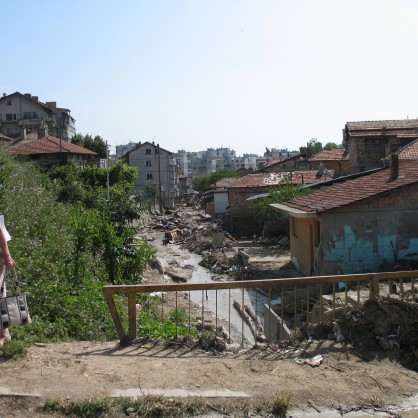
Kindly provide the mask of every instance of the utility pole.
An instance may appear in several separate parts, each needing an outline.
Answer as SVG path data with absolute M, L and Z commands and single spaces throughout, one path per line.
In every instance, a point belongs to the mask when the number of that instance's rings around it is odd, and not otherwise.
M 109 184 L 109 159 L 108 144 L 106 140 L 106 164 L 107 182 L 107 199 L 108 203 L 110 199 L 110 194 L 109 189 L 110 185 Z
M 160 211 L 161 215 L 163 213 L 162 208 L 162 199 L 161 180 L 161 175 L 160 156 L 160 148 L 158 143 L 157 145 L 157 151 L 158 157 L 157 155 L 158 161 L 158 173 L 159 191 L 159 203 Z

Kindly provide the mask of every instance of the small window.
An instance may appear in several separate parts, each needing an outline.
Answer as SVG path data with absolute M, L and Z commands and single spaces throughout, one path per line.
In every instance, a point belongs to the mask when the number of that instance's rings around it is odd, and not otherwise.
M 148 181 L 149 179 L 153 179 L 153 177 L 152 173 L 147 173 L 147 177 Z
M 149 155 L 151 154 L 151 149 L 149 148 L 146 149 L 146 154 Z
M 7 102 L 7 106 L 8 104 L 9 106 L 12 105 L 12 104 L 11 100 L 8 100 Z
M 154 150 L 156 155 L 157 154 L 160 152 L 158 152 L 158 148 L 155 148 Z
M 151 165 L 152 165 L 150 160 L 148 160 L 147 159 L 146 164 L 147 167 L 151 167 Z

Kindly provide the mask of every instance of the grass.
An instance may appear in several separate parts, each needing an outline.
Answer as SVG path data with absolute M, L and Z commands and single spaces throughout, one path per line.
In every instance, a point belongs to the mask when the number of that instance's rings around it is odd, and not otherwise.
M 203 412 L 206 408 L 205 403 L 199 398 L 194 398 L 183 400 L 168 398 L 161 396 L 150 396 L 146 395 L 139 399 L 127 398 L 118 398 L 114 399 L 104 398 L 64 402 L 52 399 L 46 400 L 40 408 L 40 412 L 47 413 L 60 414 L 66 417 L 73 417 L 88 418 L 129 416 L 153 418 L 154 417 L 171 417 L 194 416 Z
M 271 412 L 276 415 L 280 417 L 285 417 L 288 409 L 290 405 L 290 395 L 282 393 L 279 393 L 273 401 L 272 403 Z

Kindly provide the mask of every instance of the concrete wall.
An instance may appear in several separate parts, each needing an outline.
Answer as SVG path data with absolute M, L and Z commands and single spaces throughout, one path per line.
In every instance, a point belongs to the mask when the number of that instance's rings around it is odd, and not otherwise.
M 321 274 L 344 274 L 370 272 L 375 272 L 385 270 L 392 264 L 418 262 L 418 191 L 416 187 L 410 187 L 405 190 L 392 193 L 384 199 L 378 198 L 360 204 L 350 210 L 341 210 L 335 213 L 330 213 L 323 217 L 323 252 Z

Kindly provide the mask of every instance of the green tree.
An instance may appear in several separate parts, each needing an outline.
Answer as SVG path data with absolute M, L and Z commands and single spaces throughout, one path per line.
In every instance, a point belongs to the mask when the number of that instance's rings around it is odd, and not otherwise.
M 305 154 L 309 157 L 319 152 L 323 149 L 322 143 L 315 138 L 311 138 L 308 142 L 306 147 L 300 147 L 299 149 L 301 154 Z
M 210 189 L 215 182 L 220 180 L 224 178 L 233 177 L 239 177 L 239 173 L 232 169 L 223 169 L 207 175 L 196 176 L 192 178 L 192 184 L 195 191 L 204 192 Z
M 342 146 L 340 146 L 333 142 L 329 142 L 324 145 L 323 149 L 328 150 L 340 148 Z
M 270 205 L 276 203 L 281 203 L 304 195 L 310 192 L 308 189 L 301 189 L 300 186 L 295 186 L 288 182 L 285 185 L 272 187 L 268 189 L 269 196 L 257 199 L 252 206 L 255 210 L 257 220 L 261 222 L 282 222 L 286 221 L 288 217 L 287 213 L 278 211 L 272 208 Z
M 94 136 L 94 137 L 88 134 L 85 135 L 77 134 L 71 139 L 71 142 L 75 144 L 83 147 L 97 153 L 99 158 L 106 158 L 108 149 L 106 143 L 103 138 L 98 135 Z
M 106 158 L 107 154 L 107 147 L 106 143 L 103 138 L 98 135 L 94 137 L 93 137 L 89 135 L 85 135 L 84 140 L 84 147 L 88 149 L 97 153 L 100 159 L 101 158 Z

